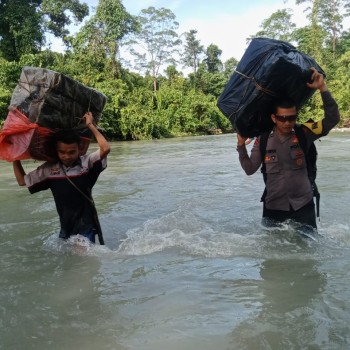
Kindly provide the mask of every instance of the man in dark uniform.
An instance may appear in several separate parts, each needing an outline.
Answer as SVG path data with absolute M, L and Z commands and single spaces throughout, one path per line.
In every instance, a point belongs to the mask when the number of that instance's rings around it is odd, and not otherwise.
M 237 134 L 237 149 L 241 166 L 247 175 L 253 175 L 264 161 L 266 169 L 266 196 L 264 196 L 263 223 L 270 223 L 281 222 L 291 219 L 302 224 L 316 229 L 316 223 L 315 206 L 313 200 L 313 190 L 308 175 L 307 166 L 305 156 L 294 130 L 297 118 L 297 111 L 293 102 L 286 100 L 276 102 L 274 113 L 270 116 L 275 125 L 267 140 L 265 157 L 262 159 L 260 147 L 261 136 L 257 138 L 252 148 L 250 157 L 248 156 L 245 144 L 247 139 Z M 339 122 L 340 118 L 338 107 L 327 87 L 324 76 L 312 67 L 312 82 L 306 84 L 310 88 L 320 90 L 324 108 L 324 119 L 316 122 L 302 124 L 308 147 L 317 139 L 328 134 L 331 129 Z
M 107 156 L 110 151 L 110 146 L 104 137 L 98 130 L 93 122 L 93 115 L 88 111 L 83 117 L 87 126 L 91 131 L 95 138 L 99 146 L 98 150 L 94 152 L 80 156 L 80 137 L 72 130 L 59 133 L 56 136 L 56 148 L 58 161 L 54 163 L 45 162 L 35 170 L 27 174 L 25 172 L 20 161 L 14 161 L 13 165 L 15 176 L 19 185 L 28 187 L 30 193 L 34 193 L 44 190 L 50 189 L 53 195 L 60 220 L 61 227 L 59 237 L 65 239 L 69 238 L 70 236 L 79 234 L 87 238 L 94 244 L 98 226 L 96 214 L 91 195 L 91 191 L 99 175 L 107 166 Z

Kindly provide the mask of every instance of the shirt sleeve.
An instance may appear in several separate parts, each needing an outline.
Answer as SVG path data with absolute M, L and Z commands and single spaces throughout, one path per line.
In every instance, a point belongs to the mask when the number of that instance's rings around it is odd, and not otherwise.
M 255 173 L 259 168 L 262 162 L 260 148 L 260 137 L 256 138 L 256 139 L 252 148 L 250 156 L 248 156 L 248 153 L 245 145 L 239 146 L 237 146 L 237 150 L 239 155 L 239 160 L 242 168 L 245 172 L 247 175 L 251 175 Z
M 88 155 L 87 156 L 88 165 L 89 169 L 93 168 L 95 164 L 100 163 L 102 167 L 102 171 L 103 170 L 107 167 L 107 157 L 101 159 L 100 155 L 100 151 L 99 149 L 93 152 Z
M 47 163 L 44 163 L 36 169 L 30 172 L 24 176 L 24 180 L 26 185 L 30 192 L 31 193 L 40 192 L 38 191 L 46 190 L 49 188 L 48 177 L 49 173 L 48 170 Z

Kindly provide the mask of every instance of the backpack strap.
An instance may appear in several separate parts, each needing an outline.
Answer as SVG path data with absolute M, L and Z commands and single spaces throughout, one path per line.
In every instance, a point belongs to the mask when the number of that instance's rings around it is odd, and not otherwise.
M 320 195 L 319 191 L 315 181 L 317 173 L 317 167 L 316 163 L 317 159 L 317 150 L 313 141 L 308 148 L 307 143 L 306 132 L 308 132 L 308 129 L 302 125 L 295 125 L 295 133 L 298 138 L 301 147 L 305 155 L 305 160 L 306 158 L 308 176 L 312 187 L 314 197 L 316 198 L 316 207 L 317 217 L 319 217 L 320 208 Z
M 268 139 L 270 135 L 271 132 L 266 132 L 260 135 L 259 143 L 259 147 L 261 156 L 262 164 L 261 168 L 261 172 L 263 175 L 264 183 L 266 184 L 266 180 L 267 178 L 265 161 L 266 150 Z M 265 188 L 260 201 L 263 202 L 264 202 L 267 192 L 266 185 Z

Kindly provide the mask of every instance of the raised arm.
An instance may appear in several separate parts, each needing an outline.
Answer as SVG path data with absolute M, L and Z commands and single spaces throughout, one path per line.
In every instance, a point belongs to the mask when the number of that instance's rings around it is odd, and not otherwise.
M 106 139 L 105 138 L 96 127 L 94 123 L 93 116 L 91 112 L 86 112 L 84 116 L 83 117 L 85 121 L 88 128 L 90 129 L 94 136 L 99 146 L 100 150 L 100 158 L 102 159 L 106 157 L 110 151 L 110 146 Z
M 257 138 L 252 148 L 250 157 L 247 152 L 246 145 L 252 141 L 242 136 L 237 133 L 237 149 L 239 156 L 239 160 L 242 168 L 247 175 L 251 175 L 255 173 L 259 168 L 262 162 L 259 144 L 259 138 Z
M 305 123 L 304 125 L 310 129 L 314 133 L 316 138 L 327 135 L 331 129 L 337 125 L 340 120 L 340 115 L 337 103 L 336 102 L 329 91 L 323 74 L 319 73 L 313 66 L 311 69 L 313 73 L 311 78 L 312 82 L 307 84 L 308 88 L 317 89 L 320 91 L 323 103 L 324 113 L 324 117 L 321 121 L 314 123 Z
M 20 187 L 21 186 L 25 186 L 24 176 L 26 175 L 26 174 L 21 163 L 21 161 L 17 160 L 13 162 L 13 168 L 16 179 Z

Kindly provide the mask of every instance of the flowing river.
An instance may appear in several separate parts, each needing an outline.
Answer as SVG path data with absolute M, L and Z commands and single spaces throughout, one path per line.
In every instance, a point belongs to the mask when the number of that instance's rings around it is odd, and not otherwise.
M 58 238 L 59 223 L 51 193 L 47 191 L 33 195 L 15 182 L 11 163 L 1 162 L 0 187 L 0 349 L 168 350 L 350 349 L 350 295 L 350 213 L 349 209 L 350 133 L 336 131 L 316 143 L 319 153 L 317 182 L 321 195 L 319 234 L 313 239 L 301 236 L 289 226 L 269 230 L 261 226 L 261 196 L 264 186 L 260 171 L 248 178 L 239 166 L 235 135 L 192 137 L 140 142 L 113 142 L 107 170 L 101 174 L 93 192 L 100 219 L 106 245 L 89 246 L 75 241 L 62 242 Z M 24 166 L 27 172 L 40 164 L 25 160 Z M 96 144 L 91 144 L 90 150 L 96 149 Z

